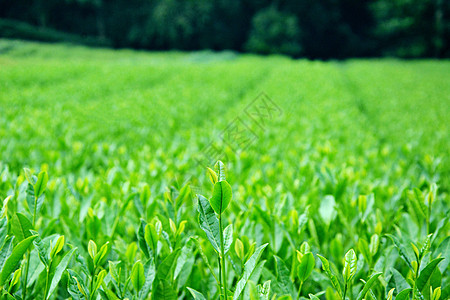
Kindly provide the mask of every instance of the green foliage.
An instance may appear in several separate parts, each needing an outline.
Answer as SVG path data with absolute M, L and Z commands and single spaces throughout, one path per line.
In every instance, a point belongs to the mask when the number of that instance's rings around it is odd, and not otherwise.
M 231 200 L 232 196 L 231 186 L 230 186 L 228 182 L 224 181 L 219 181 L 214 184 L 214 189 L 213 194 L 210 200 L 211 205 L 214 210 L 216 214 L 221 215 L 225 210 L 228 206 Z
M 278 11 L 273 6 L 257 13 L 252 20 L 252 28 L 250 32 L 249 40 L 246 44 L 246 49 L 252 52 L 268 54 L 278 53 L 292 55 L 299 55 L 302 48 L 300 42 L 300 29 L 296 18 L 294 15 Z
M 447 138 L 448 122 L 442 122 L 450 113 L 446 104 L 450 90 L 447 62 L 421 61 L 364 60 L 324 63 L 273 57 L 262 58 L 240 55 L 227 62 L 222 54 L 210 54 L 206 62 L 191 54 L 96 50 L 16 42 L 0 41 L 0 49 L 10 49 L 0 55 L 0 137 L 0 200 L 0 247 L 1 297 L 8 299 L 224 299 L 246 300 L 311 299 L 333 300 L 352 299 L 448 299 L 450 291 L 448 269 L 450 258 Z M 238 116 L 257 136 L 252 145 L 234 152 L 223 131 Z M 264 90 L 282 111 L 278 117 L 260 103 L 257 107 L 265 119 L 249 108 L 256 90 Z M 222 162 L 196 165 L 195 160 L 205 156 L 210 142 L 223 152 Z

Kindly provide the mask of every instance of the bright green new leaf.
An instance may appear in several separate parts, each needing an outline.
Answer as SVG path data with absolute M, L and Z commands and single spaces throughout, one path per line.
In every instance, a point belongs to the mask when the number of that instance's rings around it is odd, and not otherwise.
M 375 256 L 378 251 L 379 243 L 379 236 L 377 234 L 373 234 L 375 235 L 372 235 L 369 246 L 369 251 L 371 255 L 371 256 Z
M 157 244 L 159 239 L 159 235 L 157 233 L 155 228 L 153 224 L 147 224 L 145 227 L 145 240 L 147 244 L 152 250 L 154 253 L 157 249 Z
M 214 186 L 213 194 L 210 200 L 210 203 L 215 212 L 219 215 L 221 215 L 225 210 L 228 206 L 231 200 L 232 196 L 232 192 L 231 187 L 227 181 L 218 181 Z
M 186 185 L 182 187 L 176 199 L 175 200 L 176 206 L 179 207 L 189 198 L 191 191 L 191 189 L 189 185 Z
M 15 286 L 19 281 L 21 276 L 21 270 L 20 268 L 18 269 L 14 272 L 13 279 L 12 278 L 10 285 L 10 290 L 11 288 L 11 287 Z
M 36 197 L 39 198 L 44 192 L 46 188 L 48 180 L 48 176 L 47 172 L 43 171 L 39 173 L 38 178 L 35 184 L 34 185 L 34 192 Z
M 393 298 L 393 293 L 395 289 L 396 288 L 392 288 L 388 293 L 388 295 L 387 300 L 392 300 Z
M 88 252 L 91 258 L 94 259 L 95 255 L 96 257 L 97 251 L 97 246 L 95 242 L 91 240 L 90 240 L 88 244 Z
M 67 290 L 74 300 L 83 300 L 88 298 L 88 292 L 83 280 L 82 279 L 79 274 L 72 270 L 68 269 L 67 271 L 69 275 L 68 277 Z
M 353 249 L 351 249 L 346 253 L 345 258 L 344 268 L 343 271 L 344 281 L 349 282 L 353 277 L 356 273 L 357 265 L 357 260 L 356 255 Z
M 306 241 L 302 243 L 300 247 L 300 252 L 302 255 L 307 253 L 310 252 L 311 252 L 311 248 L 308 242 L 306 242 Z
M 218 160 L 220 161 L 217 161 L 214 167 L 215 171 L 215 173 L 217 174 L 218 180 L 216 181 L 225 181 L 226 179 L 225 165 L 224 165 L 222 161 Z
M 298 267 L 298 276 L 300 280 L 300 281 L 304 282 L 310 275 L 315 265 L 315 260 L 313 255 L 310 251 L 302 256 L 301 261 Z
M 131 276 L 131 280 L 134 287 L 137 292 L 139 292 L 141 290 L 145 283 L 145 278 L 144 267 L 140 261 L 137 261 L 134 265 L 132 269 Z
M 207 173 L 208 177 L 214 186 L 214 183 L 215 185 L 218 180 L 218 177 L 216 173 L 217 172 L 215 172 L 211 169 L 208 167 L 207 169 Z
M 29 184 L 34 185 L 35 183 L 35 179 L 34 181 L 33 176 L 30 169 L 26 168 L 22 169 L 24 170 L 25 177 L 29 183 Z
M 103 281 L 107 274 L 107 271 L 105 270 L 103 270 L 99 272 L 100 273 L 96 275 L 95 285 L 94 286 L 94 290 L 93 292 L 97 291 L 100 287 L 102 285 Z
M 237 256 L 242 260 L 244 257 L 244 246 L 242 242 L 238 237 L 235 242 L 235 251 Z
M 433 291 L 431 300 L 439 300 L 441 295 L 441 287 L 438 287 Z
M 224 253 L 227 254 L 233 242 L 233 228 L 232 223 L 225 228 L 225 229 L 223 233 L 224 235 L 224 240 L 223 238 L 224 244 Z
M 109 244 L 109 242 L 106 242 L 100 249 L 96 255 L 95 254 L 93 261 L 95 266 L 100 265 L 101 265 L 104 260 L 105 260 L 108 253 L 110 249 Z
M 65 241 L 64 235 L 63 235 L 59 237 L 55 245 L 52 249 L 50 254 L 50 258 L 53 259 L 62 249 L 64 245 Z
M 433 235 L 434 234 L 429 234 L 426 239 L 421 249 L 420 248 L 420 253 L 419 258 L 421 259 L 429 250 L 431 246 L 431 239 Z

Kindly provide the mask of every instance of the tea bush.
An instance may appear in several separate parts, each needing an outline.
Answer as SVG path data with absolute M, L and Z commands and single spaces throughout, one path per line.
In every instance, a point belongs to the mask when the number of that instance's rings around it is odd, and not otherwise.
M 322 62 L 218 53 L 149 53 L 124 50 L 117 51 L 0 40 L 0 194 L 0 282 L 2 299 L 348 299 L 448 299 L 450 292 L 449 262 L 449 154 L 450 63 L 446 61 L 351 60 L 343 62 Z M 243 122 L 247 140 L 229 130 L 239 122 Z M 213 158 L 206 163 L 197 163 L 203 157 Z M 258 107 L 260 115 L 247 113 Z

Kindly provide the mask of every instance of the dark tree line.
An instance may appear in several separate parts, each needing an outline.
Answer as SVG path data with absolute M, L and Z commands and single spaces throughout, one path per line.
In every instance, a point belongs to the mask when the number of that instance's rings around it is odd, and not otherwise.
M 0 0 L 0 18 L 26 22 L 40 29 L 50 28 L 104 41 L 115 47 L 128 47 L 160 50 L 173 49 L 189 50 L 208 49 L 218 50 L 227 49 L 260 53 L 282 53 L 297 57 L 303 56 L 313 58 L 336 58 L 370 56 L 429 57 L 450 57 L 450 1 L 442 0 L 254 0 Z

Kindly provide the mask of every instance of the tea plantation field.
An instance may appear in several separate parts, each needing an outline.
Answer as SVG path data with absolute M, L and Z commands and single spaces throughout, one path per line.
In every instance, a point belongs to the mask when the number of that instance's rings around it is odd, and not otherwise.
M 450 61 L 356 60 L 326 62 L 290 59 L 280 56 L 263 57 L 225 52 L 153 52 L 95 49 L 76 46 L 0 40 L 0 282 L 2 299 L 305 299 L 394 299 L 445 300 L 450 298 L 450 161 Z

